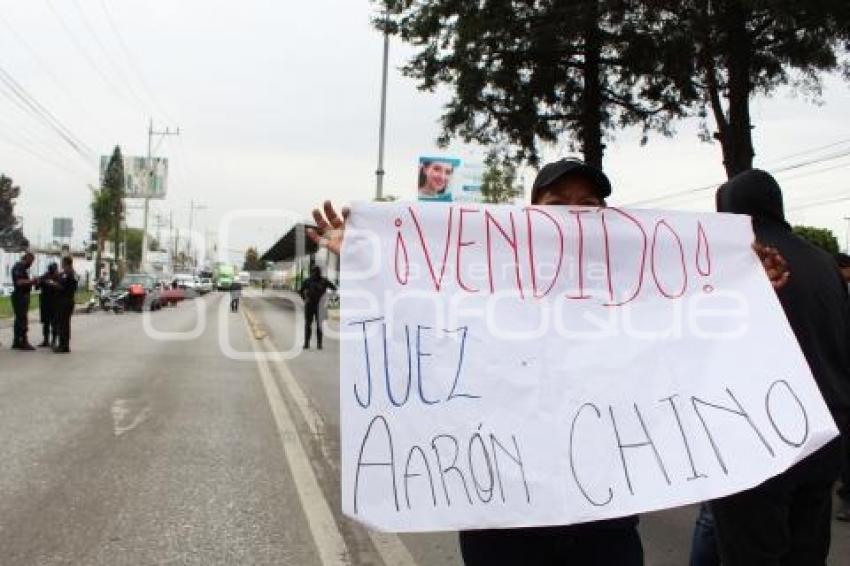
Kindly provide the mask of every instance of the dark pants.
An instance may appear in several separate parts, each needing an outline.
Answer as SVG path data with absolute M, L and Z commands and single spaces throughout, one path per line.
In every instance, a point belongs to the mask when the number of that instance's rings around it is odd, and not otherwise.
M 238 310 L 239 302 L 239 298 L 232 298 L 230 303 L 230 307 L 232 312 L 237 312 Z
M 41 320 L 43 337 L 44 343 L 57 342 L 59 333 L 58 328 L 59 318 L 57 308 L 52 305 L 42 307 L 41 314 Z
M 16 294 L 12 293 L 11 300 L 14 313 L 14 333 L 13 344 L 23 344 L 27 343 L 28 323 L 28 315 L 30 299 L 29 294 Z
M 642 566 L 644 562 L 642 545 L 637 529 L 637 517 L 631 517 L 622 519 L 603 521 L 571 526 L 469 531 L 459 534 L 461 551 L 465 566 Z
M 714 518 L 707 503 L 701 503 L 699 510 L 699 514 L 696 520 L 692 540 L 690 559 L 689 566 L 720 566 L 720 561 L 715 532 Z
M 314 319 L 316 324 L 317 346 L 321 349 L 323 336 L 320 318 L 319 317 L 319 308 L 318 304 L 314 305 L 307 303 L 305 306 L 305 347 L 309 347 L 312 334 L 312 326 Z
M 850 430 L 847 430 L 843 436 L 843 448 L 842 452 L 843 460 L 843 469 L 841 475 L 840 485 L 837 492 L 839 497 L 845 502 L 850 504 Z
M 723 566 L 824 566 L 828 555 L 830 542 L 832 487 L 841 470 L 841 441 L 836 439 L 787 471 L 752 489 L 714 501 L 710 504 L 714 516 L 718 543 Z
M 59 349 L 69 349 L 71 334 L 71 319 L 74 309 L 74 305 L 69 306 L 61 306 L 58 310 Z

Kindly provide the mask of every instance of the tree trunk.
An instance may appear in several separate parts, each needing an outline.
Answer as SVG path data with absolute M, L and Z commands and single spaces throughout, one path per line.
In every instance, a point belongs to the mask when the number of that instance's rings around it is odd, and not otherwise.
M 584 67 L 584 87 L 582 95 L 582 112 L 581 125 L 579 133 L 585 162 L 600 169 L 602 168 L 604 148 L 602 141 L 602 108 L 603 102 L 600 73 L 601 39 L 601 32 L 598 19 L 599 15 L 598 5 L 595 1 L 589 3 L 586 15 Z
M 749 107 L 749 101 L 752 88 L 750 77 L 750 70 L 753 46 L 746 27 L 747 13 L 745 9 L 736 3 L 730 3 L 728 11 L 724 16 L 724 26 L 728 38 L 724 48 L 724 56 L 728 72 L 728 96 L 729 104 L 727 128 L 720 137 L 722 147 L 724 167 L 729 178 L 752 168 L 754 153 L 752 138 L 752 128 Z
M 101 233 L 97 233 L 97 240 L 95 258 L 95 279 L 99 280 L 101 276 L 101 268 L 103 252 L 104 242 L 104 237 Z
M 114 248 L 115 270 L 118 281 L 123 277 L 124 273 L 123 267 L 120 258 L 121 231 L 120 220 L 115 225 L 113 230 L 114 238 Z

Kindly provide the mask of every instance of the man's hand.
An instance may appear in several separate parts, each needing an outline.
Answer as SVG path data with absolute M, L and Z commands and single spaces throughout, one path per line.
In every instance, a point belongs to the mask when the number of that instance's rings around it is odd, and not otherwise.
M 775 290 L 779 290 L 786 285 L 790 277 L 790 273 L 786 261 L 777 249 L 755 242 L 752 247 L 758 256 L 772 285 Z
M 325 201 L 323 207 L 323 211 L 319 209 L 314 209 L 312 214 L 317 226 L 316 229 L 307 228 L 307 233 L 310 238 L 321 247 L 325 248 L 338 255 L 340 254 L 344 236 L 345 222 L 350 212 L 348 208 L 343 208 L 339 216 L 330 201 Z

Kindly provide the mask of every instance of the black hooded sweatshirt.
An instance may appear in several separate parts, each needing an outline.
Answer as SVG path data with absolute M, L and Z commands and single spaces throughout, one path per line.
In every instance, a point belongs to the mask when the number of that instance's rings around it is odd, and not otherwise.
M 785 219 L 781 189 L 773 177 L 764 171 L 754 169 L 737 175 L 717 191 L 717 211 L 751 215 L 757 242 L 777 249 L 787 261 L 790 273 L 789 282 L 777 292 L 779 299 L 827 405 L 838 425 L 846 432 L 850 423 L 850 302 L 847 289 L 832 256 L 795 235 Z

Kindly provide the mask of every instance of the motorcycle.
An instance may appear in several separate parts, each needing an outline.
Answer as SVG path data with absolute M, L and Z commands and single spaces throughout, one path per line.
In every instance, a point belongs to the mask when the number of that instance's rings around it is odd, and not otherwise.
M 94 293 L 90 297 L 86 305 L 86 312 L 91 313 L 97 310 L 110 311 L 114 309 L 111 299 L 112 292 L 108 289 L 104 287 L 95 289 Z
M 126 290 L 111 292 L 107 298 L 105 310 L 111 310 L 116 314 L 122 313 L 128 308 L 129 298 L 129 293 Z
M 123 313 L 127 307 L 127 299 L 128 293 L 125 291 L 111 291 L 106 289 L 97 292 L 97 299 L 93 296 L 89 301 L 87 305 L 87 312 L 91 313 L 98 308 L 106 312 L 113 312 L 117 314 Z

